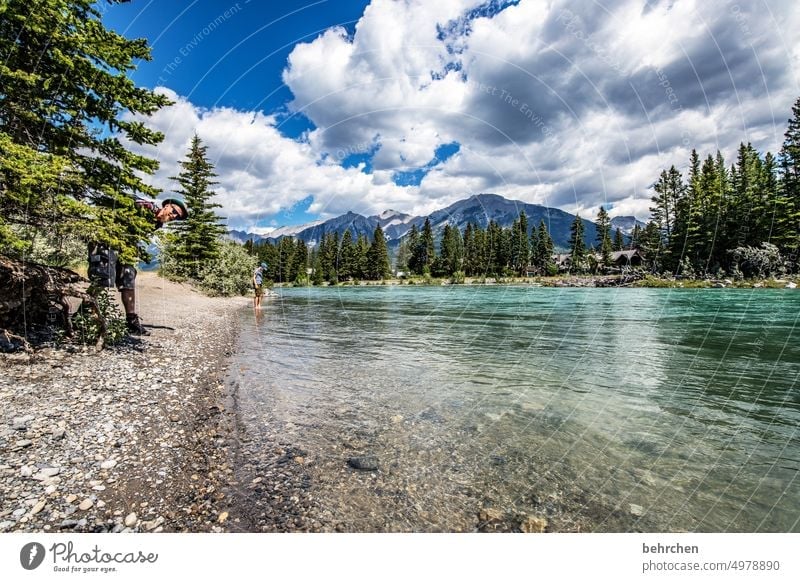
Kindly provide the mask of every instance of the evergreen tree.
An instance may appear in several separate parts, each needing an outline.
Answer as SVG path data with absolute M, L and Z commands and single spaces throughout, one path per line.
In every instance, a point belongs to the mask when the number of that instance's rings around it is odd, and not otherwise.
M 620 228 L 616 227 L 613 245 L 613 249 L 615 252 L 624 250 L 624 238 Z
M 659 180 L 653 185 L 656 195 L 652 197 L 653 207 L 651 207 L 652 220 L 660 227 L 664 241 L 665 256 L 661 257 L 666 261 L 670 260 L 665 251 L 673 249 L 680 239 L 678 233 L 672 240 L 678 219 L 678 211 L 686 191 L 686 187 L 680 173 L 673 164 L 668 171 L 662 171 Z
M 324 282 L 324 274 L 322 266 L 321 253 L 319 249 L 316 249 L 312 255 L 312 284 L 316 286 L 321 286 Z
M 639 246 L 645 258 L 645 262 L 650 266 L 651 272 L 656 273 L 660 272 L 662 264 L 663 248 L 663 241 L 661 225 L 652 220 L 647 223 L 640 236 L 639 241 Z
M 357 255 L 356 250 L 350 229 L 347 229 L 342 236 L 341 244 L 338 255 L 338 263 L 337 261 L 339 280 L 346 281 L 357 275 L 358 267 Z
M 282 283 L 292 282 L 297 278 L 296 265 L 294 262 L 295 245 L 292 237 L 282 237 L 278 244 L 278 263 L 277 267 L 278 281 Z
M 529 232 L 527 217 L 525 212 L 521 211 L 517 219 L 512 225 L 510 241 L 510 255 L 511 268 L 518 274 L 522 275 L 524 274 L 530 260 L 530 253 Z
M 426 218 L 415 249 L 415 263 L 419 269 L 418 273 L 429 273 L 435 257 L 434 239 L 430 220 Z
M 586 255 L 587 253 L 584 238 L 584 225 L 579 215 L 577 215 L 571 226 L 571 233 L 569 243 L 571 263 L 571 270 L 578 272 L 585 270 Z
M 388 250 L 384 234 L 379 224 L 375 228 L 373 236 L 373 240 L 367 254 L 366 269 L 365 278 L 371 280 L 382 280 L 391 277 L 391 272 L 389 263 Z
M 631 235 L 630 248 L 632 250 L 638 248 L 640 240 L 642 233 L 641 227 L 637 224 L 635 224 Z
M 306 284 L 307 280 L 308 258 L 308 248 L 306 244 L 303 240 L 298 238 L 294 243 L 294 247 L 289 274 L 289 281 Z
M 596 222 L 597 226 L 597 241 L 599 250 L 601 257 L 601 264 L 605 267 L 610 266 L 611 261 L 612 246 L 610 228 L 610 219 L 605 209 L 601 206 L 599 210 Z
M 130 112 L 148 116 L 170 103 L 167 97 L 136 86 L 128 76 L 140 60 L 150 60 L 150 50 L 145 39 L 129 40 L 102 25 L 102 8 L 92 0 L 53 0 L 35 3 L 19 0 L 6 0 L 0 4 L 0 174 L 0 246 L 5 254 L 20 256 L 31 248 L 31 237 L 44 232 L 76 235 L 118 250 L 122 262 L 131 264 L 148 256 L 139 243 L 153 233 L 152 217 L 136 209 L 134 195 L 155 196 L 159 191 L 145 183 L 141 174 L 153 174 L 158 167 L 157 161 L 132 152 L 123 142 L 156 146 L 164 136 L 127 116 Z
M 441 252 L 440 256 L 443 276 L 451 276 L 458 272 L 463 270 L 464 253 L 462 237 L 458 229 L 447 224 L 444 228 L 441 246 Z
M 553 258 L 554 248 L 554 244 L 544 221 L 542 218 L 538 230 L 537 245 L 538 267 L 542 275 L 549 276 L 553 275 L 557 272 L 557 268 Z
M 779 213 L 780 219 L 776 221 L 774 229 L 774 237 L 780 249 L 791 255 L 796 261 L 800 243 L 800 98 L 798 98 L 792 108 L 792 116 L 788 121 L 788 126 L 784 136 L 784 142 L 779 156 L 782 187 L 782 195 L 779 204 Z
M 213 166 L 207 159 L 207 147 L 202 145 L 200 138 L 195 134 L 192 139 L 187 158 L 179 164 L 182 169 L 178 176 L 170 178 L 179 184 L 177 192 L 183 196 L 190 213 L 186 220 L 174 223 L 175 236 L 167 247 L 167 251 L 176 262 L 181 273 L 191 278 L 199 279 L 201 269 L 208 263 L 215 261 L 219 257 L 220 239 L 226 233 L 225 228 L 218 222 L 222 219 L 216 215 L 215 208 L 221 208 L 220 204 L 209 202 L 216 193 L 209 188 L 217 183 L 211 179 L 216 176 Z
M 413 224 L 405 238 L 406 239 L 409 252 L 408 264 L 407 265 L 410 272 L 414 274 L 420 274 L 422 271 L 422 265 L 419 244 L 419 232 L 415 224 Z
M 368 257 L 370 246 L 366 236 L 359 234 L 357 238 L 356 245 L 354 276 L 358 279 L 363 279 L 368 278 Z

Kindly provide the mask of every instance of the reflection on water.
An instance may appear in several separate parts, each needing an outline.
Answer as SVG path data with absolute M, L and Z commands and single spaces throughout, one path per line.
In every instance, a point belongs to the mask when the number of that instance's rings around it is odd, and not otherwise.
M 505 529 L 516 529 L 527 517 L 545 518 L 551 531 L 800 531 L 800 442 L 799 335 L 800 293 L 789 291 L 590 289 L 450 287 L 436 288 L 286 289 L 264 305 L 262 318 L 243 311 L 238 361 L 239 403 L 247 432 L 268 434 L 302 451 L 321 529 L 357 531 L 472 531 L 485 525 L 487 507 L 503 517 Z M 381 469 L 361 473 L 347 466 L 348 457 L 377 455 Z

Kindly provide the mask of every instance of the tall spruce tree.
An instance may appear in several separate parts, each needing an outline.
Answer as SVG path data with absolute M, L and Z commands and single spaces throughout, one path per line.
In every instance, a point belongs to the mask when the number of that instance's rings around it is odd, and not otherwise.
M 416 255 L 415 264 L 419 267 L 418 273 L 429 273 L 435 257 L 434 237 L 431 224 L 429 218 L 426 218 L 415 249 Z
M 548 276 L 556 274 L 557 269 L 556 265 L 553 259 L 554 243 L 545 224 L 544 219 L 542 219 L 538 228 L 537 245 L 538 267 L 542 275 Z
M 571 265 L 571 270 L 578 272 L 585 270 L 586 253 L 587 254 L 584 238 L 584 226 L 582 220 L 578 214 L 571 225 L 569 242 Z
M 514 222 L 511 227 L 510 246 L 510 254 L 511 268 L 518 274 L 524 274 L 530 260 L 529 226 L 526 214 L 523 209 L 519 214 L 518 218 Z
M 598 247 L 601 257 L 601 262 L 604 267 L 610 266 L 612 249 L 610 219 L 606 210 L 601 206 L 599 209 L 596 222 L 597 226 L 597 239 Z
M 798 98 L 792 108 L 792 116 L 788 121 L 788 126 L 784 136 L 784 142 L 779 156 L 782 187 L 782 194 L 779 211 L 780 219 L 776 223 L 774 230 L 776 240 L 782 250 L 797 260 L 800 249 L 800 98 Z
M 356 252 L 356 248 L 352 236 L 351 230 L 347 228 L 342 237 L 341 244 L 338 255 L 338 271 L 340 280 L 345 281 L 357 275 L 358 268 Z
M 367 256 L 367 261 L 366 278 L 370 280 L 381 280 L 389 278 L 391 273 L 388 254 L 388 250 L 384 234 L 378 223 L 374 231 L 372 244 L 370 245 Z
M 135 195 L 155 196 L 159 191 L 145 183 L 140 174 L 153 174 L 159 165 L 155 160 L 133 153 L 123 142 L 156 146 L 164 137 L 128 114 L 149 115 L 170 103 L 167 97 L 137 86 L 128 76 L 140 60 L 150 60 L 150 50 L 145 39 L 130 40 L 102 25 L 102 9 L 92 0 L 50 0 L 46 2 L 7 0 L 0 4 L 0 203 L 0 248 L 5 255 L 21 256 L 31 247 L 31 234 L 56 233 L 93 240 L 119 251 L 122 262 L 133 263 L 147 254 L 138 244 L 153 233 L 152 217 L 140 212 L 134 204 Z M 108 0 L 113 5 L 121 0 Z
M 192 139 L 187 158 L 180 163 L 182 170 L 177 177 L 170 178 L 178 183 L 179 187 L 176 191 L 183 196 L 189 211 L 189 216 L 186 220 L 174 223 L 175 237 L 170 239 L 167 251 L 177 263 L 179 271 L 189 277 L 199 279 L 202 269 L 209 263 L 219 258 L 220 239 L 225 233 L 225 228 L 218 222 L 222 219 L 213 210 L 222 206 L 210 201 L 216 193 L 209 188 L 217 183 L 211 179 L 216 176 L 213 166 L 207 159 L 207 147 L 202 145 L 200 138 L 195 134 Z
M 444 229 L 442 239 L 440 257 L 444 276 L 451 276 L 463 269 L 463 263 L 464 257 L 462 237 L 457 227 L 454 227 L 447 224 Z
M 613 246 L 613 251 L 620 251 L 624 250 L 624 238 L 621 230 L 618 226 L 615 231 Z

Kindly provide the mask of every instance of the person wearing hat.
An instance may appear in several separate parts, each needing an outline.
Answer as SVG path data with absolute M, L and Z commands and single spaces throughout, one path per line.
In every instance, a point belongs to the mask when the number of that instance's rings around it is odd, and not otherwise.
M 267 263 L 263 262 L 254 270 L 253 278 L 254 296 L 254 308 L 257 309 L 260 307 L 261 300 L 263 293 L 262 289 L 263 281 L 267 267 Z
M 137 272 L 134 266 L 118 262 L 116 251 L 96 243 L 90 243 L 89 248 L 89 279 L 93 285 L 108 288 L 116 286 L 120 292 L 122 302 L 126 315 L 126 324 L 129 333 L 135 335 L 149 335 L 149 331 L 144 328 L 136 312 L 135 283 Z M 175 220 L 186 220 L 189 215 L 188 208 L 182 199 L 173 197 L 162 200 L 160 207 L 153 201 L 138 198 L 135 203 L 143 212 L 152 216 L 154 229 L 158 229 L 168 222 Z

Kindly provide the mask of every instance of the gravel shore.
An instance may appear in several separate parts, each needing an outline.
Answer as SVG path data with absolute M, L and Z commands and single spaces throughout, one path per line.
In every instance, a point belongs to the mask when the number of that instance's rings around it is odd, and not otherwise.
M 226 410 L 225 370 L 235 339 L 235 311 L 249 304 L 246 298 L 221 299 L 205 297 L 187 286 L 171 283 L 151 273 L 140 273 L 138 280 L 139 315 L 152 335 L 126 340 L 125 344 L 96 353 L 92 348 L 47 348 L 31 354 L 0 355 L 0 532 L 19 531 L 51 532 L 226 531 L 231 499 L 227 491 L 233 478 L 231 437 L 235 423 L 233 411 Z

